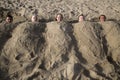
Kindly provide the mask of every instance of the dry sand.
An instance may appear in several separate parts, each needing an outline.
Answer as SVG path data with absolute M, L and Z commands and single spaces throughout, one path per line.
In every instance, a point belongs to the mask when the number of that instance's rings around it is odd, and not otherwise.
M 29 22 L 25 22 L 21 23 L 14 28 L 12 28 L 11 37 L 6 37 L 7 40 L 4 43 L 0 49 L 1 49 L 0 60 L 1 61 L 0 66 L 0 79 L 5 80 L 3 79 L 16 80 L 34 80 L 32 79 L 39 80 L 91 80 L 115 80 L 119 79 L 119 59 L 120 59 L 119 55 L 120 49 L 119 50 L 120 43 L 119 38 L 120 40 L 120 28 L 118 24 L 114 22 L 110 21 L 108 21 L 101 23 L 91 22 L 85 21 L 77 23 L 72 24 L 65 22 L 58 23 L 54 21 L 54 22 L 43 23 L 35 22 L 36 23 Z M 2 37 L 4 33 L 1 32 Z M 0 40 L 4 38 L 0 37 Z
M 30 0 L 1 0 L 0 3 L 0 80 L 119 80 L 120 78 L 120 20 L 120 1 L 118 0 L 60 0 L 34 0 L 36 1 Z M 100 14 L 105 14 L 107 17 L 107 19 L 111 19 L 114 21 L 99 22 L 95 22 L 85 21 L 77 23 L 70 23 L 62 21 L 63 22 L 58 23 L 55 21 L 49 22 L 49 20 L 53 20 L 56 13 L 62 13 L 64 16 L 64 20 L 70 20 L 71 22 L 75 22 L 72 20 L 77 20 L 78 15 L 84 13 L 86 20 L 93 20 L 97 21 Z M 3 22 L 7 13 L 11 13 L 14 17 L 14 21 L 13 24 L 6 24 Z M 31 16 L 33 12 L 37 13 L 39 18 L 41 22 L 34 22 L 36 23 L 29 22 Z

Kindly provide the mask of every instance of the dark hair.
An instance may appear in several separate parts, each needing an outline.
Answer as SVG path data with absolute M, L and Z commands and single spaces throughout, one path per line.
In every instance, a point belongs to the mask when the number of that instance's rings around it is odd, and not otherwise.
M 78 15 L 81 16 L 85 16 L 82 14 Z
M 8 17 L 13 21 L 13 17 L 14 16 L 10 15 L 5 16 Z
M 59 14 L 63 20 L 63 15 L 60 13 L 58 13 L 55 17 L 55 21 L 57 21 L 57 19 L 56 19 Z
M 106 16 L 102 14 L 102 15 L 99 16 L 99 20 L 101 16 L 105 16 L 104 17 L 106 21 Z

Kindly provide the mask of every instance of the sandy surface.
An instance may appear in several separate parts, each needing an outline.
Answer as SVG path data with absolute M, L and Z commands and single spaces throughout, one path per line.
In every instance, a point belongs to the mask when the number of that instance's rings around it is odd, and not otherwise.
M 120 1 L 118 0 L 1 0 L 0 3 L 0 80 L 119 80 L 120 78 L 120 20 Z M 64 16 L 64 20 L 68 20 L 68 22 L 63 21 L 59 23 L 55 21 L 49 21 L 54 19 L 56 13 L 62 13 Z M 5 17 L 9 12 L 14 16 L 14 20 L 12 24 L 6 24 L 4 21 Z M 99 14 L 105 14 L 107 17 L 107 19 L 112 19 L 112 21 L 97 22 Z M 30 18 L 33 12 L 37 13 L 40 20 L 40 22 L 30 22 Z M 78 18 L 76 17 L 82 13 L 84 14 L 87 21 L 79 22 L 75 22 Z
M 119 65 L 120 55 L 119 57 L 120 47 L 120 28 L 118 24 L 114 22 L 110 21 L 107 21 L 102 23 L 90 22 L 86 21 L 77 23 L 73 23 L 73 24 L 65 22 L 58 23 L 54 21 L 52 22 L 44 23 L 36 22 L 34 23 L 30 22 L 26 22 L 20 23 L 16 27 L 7 29 L 9 31 L 5 32 L 7 33 L 1 32 L 0 41 L 1 46 L 0 47 L 0 79 L 6 79 L 13 80 L 11 79 L 20 80 L 32 80 L 34 79 L 41 80 L 87 80 L 85 79 L 92 80 L 112 80 L 119 79 Z M 0 26 L 1 30 L 3 30 L 3 25 Z M 8 24 L 7 26 L 8 28 L 12 25 Z
M 1 0 L 0 3 L 0 7 L 2 7 L 9 10 L 9 11 L 13 11 L 14 12 L 18 15 L 24 16 L 28 18 L 30 17 L 33 12 L 38 13 L 39 16 L 43 18 L 49 19 L 50 18 L 54 18 L 54 15 L 57 13 L 63 13 L 66 19 L 73 19 L 71 20 L 77 19 L 80 14 L 84 14 L 85 15 L 87 20 L 92 19 L 99 18 L 97 17 L 101 14 L 105 14 L 106 15 L 108 19 L 115 19 L 120 20 L 120 0 L 6 0 L 8 1 L 4 0 Z

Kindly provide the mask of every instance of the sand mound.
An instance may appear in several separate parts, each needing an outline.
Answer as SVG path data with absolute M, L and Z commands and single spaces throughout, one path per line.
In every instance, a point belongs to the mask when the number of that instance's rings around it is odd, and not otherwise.
M 2 60 L 3 60 L 7 59 L 9 61 L 7 65 L 8 65 L 10 69 L 8 71 L 9 74 L 12 74 L 16 73 L 18 71 L 23 67 L 25 67 L 24 64 L 28 64 L 29 62 L 30 61 L 36 57 L 36 55 L 40 55 L 36 53 L 39 51 L 41 52 L 42 46 L 43 46 L 45 41 L 43 36 L 44 28 L 45 28 L 43 24 L 37 23 L 23 23 L 21 24 L 13 31 L 12 36 L 5 44 L 3 49 L 2 52 L 1 57 L 2 55 Z M 18 68 L 17 71 L 13 68 L 11 67 L 14 67 Z M 5 60 L 5 63 L 3 61 L 2 65 L 4 65 L 6 62 Z M 18 65 L 12 65 L 14 64 L 20 64 Z M 23 62 L 23 64 L 20 63 Z M 21 76 L 20 74 L 19 78 Z M 8 75 L 10 76 L 12 75 Z
M 66 22 L 57 23 L 57 22 L 42 23 L 34 22 L 36 23 L 28 22 L 21 23 L 14 28 L 10 29 L 12 32 L 11 37 L 7 38 L 6 39 L 6 43 L 5 41 L 2 45 L 0 56 L 0 79 L 3 80 L 34 80 L 87 80 L 112 80 L 119 79 L 119 72 L 120 70 L 119 65 L 120 40 L 119 42 L 120 36 L 120 28 L 118 24 L 114 22 L 95 23 L 86 21 L 84 22 L 71 24 Z M 6 34 L 1 32 L 0 34 Z M 1 36 L 0 39 L 4 39 Z
M 101 23 L 101 24 L 104 31 L 104 36 L 106 39 L 106 43 L 108 47 L 109 45 L 108 52 L 109 50 L 109 55 L 113 57 L 112 58 L 116 61 L 119 62 L 120 56 L 119 57 L 120 49 L 120 25 L 118 25 L 118 24 L 114 22 L 108 21 L 109 22 Z

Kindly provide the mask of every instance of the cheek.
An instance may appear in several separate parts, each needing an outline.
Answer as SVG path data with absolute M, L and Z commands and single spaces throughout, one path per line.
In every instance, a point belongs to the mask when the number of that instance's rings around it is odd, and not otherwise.
M 31 19 L 34 21 L 37 19 L 33 18 Z
M 83 17 L 79 17 L 79 20 L 83 20 Z
M 56 19 L 59 20 L 61 20 L 61 16 L 59 14 Z
M 10 20 L 5 20 L 8 22 L 10 22 Z
M 61 19 L 59 18 L 61 17 L 57 17 L 57 20 Z

